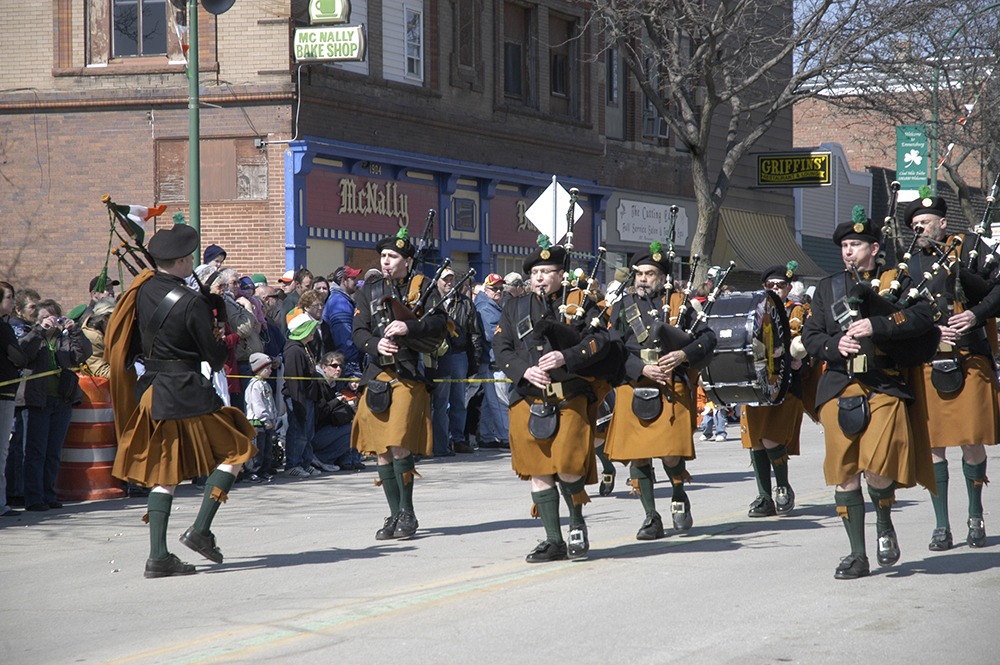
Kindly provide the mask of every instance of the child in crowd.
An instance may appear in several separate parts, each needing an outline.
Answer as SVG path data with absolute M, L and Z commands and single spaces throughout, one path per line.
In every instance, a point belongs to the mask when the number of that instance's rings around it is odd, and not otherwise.
M 700 441 L 708 441 L 713 439 L 720 442 L 726 440 L 727 409 L 725 405 L 717 405 L 711 401 L 707 401 L 702 412 L 702 420 L 700 426 L 702 433 L 700 437 Z
M 272 360 L 268 355 L 261 353 L 253 353 L 250 357 L 250 365 L 254 378 L 250 380 L 245 394 L 247 418 L 257 431 L 256 444 L 259 452 L 247 466 L 244 479 L 253 482 L 269 482 L 276 471 L 273 461 L 273 450 L 275 431 L 278 414 L 271 387 L 267 381 L 272 372 Z

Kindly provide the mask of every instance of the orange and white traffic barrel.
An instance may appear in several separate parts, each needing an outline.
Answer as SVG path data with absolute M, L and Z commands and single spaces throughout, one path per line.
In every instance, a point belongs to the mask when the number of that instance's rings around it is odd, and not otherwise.
M 111 475 L 112 468 L 117 450 L 117 445 L 109 382 L 107 378 L 80 375 L 80 385 L 84 395 L 83 401 L 73 409 L 70 425 L 62 452 L 61 462 L 55 485 L 56 493 L 61 500 L 85 500 L 119 498 L 126 495 L 122 483 Z

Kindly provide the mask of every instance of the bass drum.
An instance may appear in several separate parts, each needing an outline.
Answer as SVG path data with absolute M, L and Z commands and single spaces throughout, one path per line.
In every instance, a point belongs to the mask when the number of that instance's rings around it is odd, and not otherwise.
M 703 386 L 708 399 L 718 404 L 773 405 L 783 401 L 791 380 L 790 330 L 785 308 L 776 295 L 769 291 L 726 293 L 711 306 L 708 312 L 706 324 L 716 334 L 717 346 L 709 365 L 700 372 Z

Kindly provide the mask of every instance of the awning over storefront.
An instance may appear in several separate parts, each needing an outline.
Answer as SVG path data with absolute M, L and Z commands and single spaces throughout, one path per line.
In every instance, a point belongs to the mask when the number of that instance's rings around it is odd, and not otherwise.
M 795 241 L 783 216 L 732 209 L 722 208 L 719 231 L 713 255 L 713 265 L 723 265 L 735 260 L 737 271 L 758 273 L 773 265 L 785 264 L 792 260 L 799 262 L 797 272 L 801 277 L 817 279 L 827 275 L 805 252 Z

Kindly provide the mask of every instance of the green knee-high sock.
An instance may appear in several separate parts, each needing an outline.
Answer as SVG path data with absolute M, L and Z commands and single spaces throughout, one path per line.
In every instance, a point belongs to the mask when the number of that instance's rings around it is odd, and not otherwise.
M 193 526 L 196 531 L 203 535 L 208 535 L 213 520 L 221 504 L 227 502 L 228 494 L 235 482 L 235 475 L 216 468 L 206 480 L 204 497 L 200 509 Z
M 772 468 L 773 466 L 775 482 L 777 487 L 788 487 L 788 455 L 786 446 L 783 444 L 771 449 L 764 448 Z
M 983 514 L 982 493 L 986 478 L 986 471 L 987 461 L 985 460 L 979 464 L 975 465 L 970 465 L 963 460 L 963 472 L 965 476 L 968 495 L 969 497 L 969 511 L 968 513 L 970 518 L 982 518 Z
M 865 504 L 863 495 L 860 489 L 845 492 L 839 491 L 835 492 L 835 500 L 838 514 L 842 517 L 850 542 L 852 553 L 866 555 L 866 549 L 864 535 Z
M 750 450 L 751 460 L 757 484 L 759 495 L 770 497 L 772 492 L 771 475 L 771 469 L 766 448 L 759 450 Z
M 677 465 L 673 467 L 668 467 L 664 462 L 664 469 L 670 478 L 673 489 L 672 498 L 673 501 L 684 501 L 686 494 L 684 487 L 684 481 L 686 469 L 685 459 L 681 459 Z
M 585 522 L 583 516 L 583 506 L 590 501 L 585 489 L 585 479 L 581 478 L 573 482 L 565 482 L 560 480 L 558 484 L 569 509 L 570 521 L 570 527 L 582 526 Z
M 613 474 L 615 470 L 612 461 L 607 456 L 604 451 L 605 447 L 604 444 L 595 447 L 595 452 L 602 465 L 602 473 L 607 474 Z
M 655 511 L 655 501 L 653 493 L 654 487 L 651 464 L 647 464 L 640 466 L 633 465 L 630 469 L 630 476 L 633 482 L 632 484 L 633 488 L 638 494 L 645 513 L 649 513 Z
M 868 487 L 869 495 L 872 501 L 876 515 L 876 521 L 877 531 L 880 533 L 893 527 L 891 519 L 891 507 L 895 502 L 895 482 L 883 489 L 878 489 L 870 485 Z
M 148 522 L 150 530 L 150 559 L 163 559 L 169 555 L 166 540 L 166 536 L 173 496 L 163 492 L 150 492 L 148 496 L 147 508 L 148 514 Z
M 413 489 L 414 479 L 416 472 L 414 471 L 415 465 L 412 455 L 407 455 L 406 457 L 393 460 L 393 466 L 399 490 L 399 506 L 400 510 L 413 511 Z
M 948 508 L 948 495 L 949 475 L 948 464 L 947 460 L 933 463 L 934 475 L 937 488 L 937 495 L 931 494 L 932 505 L 935 513 L 936 523 L 936 527 L 950 529 L 950 524 Z
M 400 510 L 400 491 L 395 472 L 393 463 L 377 465 L 378 477 L 390 509 L 391 516 L 397 516 Z
M 549 542 L 556 543 L 563 542 L 560 526 L 559 513 L 559 494 L 554 487 L 537 492 L 532 492 L 531 496 L 537 510 L 537 516 L 541 518 L 546 534 L 546 538 Z

